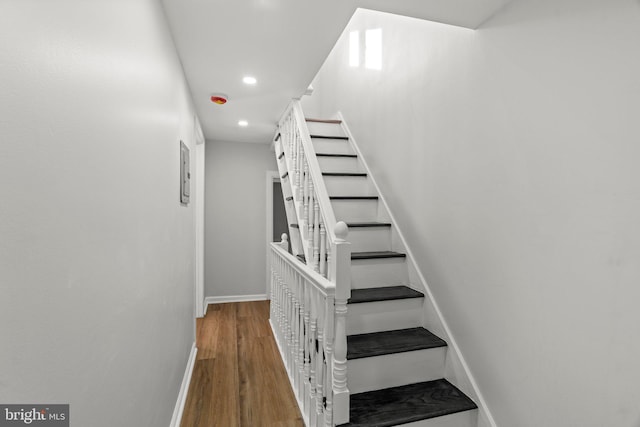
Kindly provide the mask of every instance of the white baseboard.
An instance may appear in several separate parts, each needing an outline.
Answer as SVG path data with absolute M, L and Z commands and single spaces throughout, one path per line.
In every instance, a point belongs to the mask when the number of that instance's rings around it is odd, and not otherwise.
M 205 305 L 214 304 L 236 302 L 261 301 L 268 299 L 266 294 L 256 294 L 254 295 L 243 295 L 231 296 L 209 297 L 205 297 Z
M 178 427 L 180 426 L 184 409 L 192 376 L 198 349 L 195 342 L 194 342 L 190 353 L 183 379 L 177 401 L 174 409 L 170 427 Z

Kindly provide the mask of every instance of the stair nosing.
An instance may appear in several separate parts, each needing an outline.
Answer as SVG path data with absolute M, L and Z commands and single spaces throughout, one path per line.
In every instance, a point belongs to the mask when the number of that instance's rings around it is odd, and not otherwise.
M 423 293 L 404 285 L 399 286 L 377 287 L 373 288 L 357 289 L 352 290 L 352 297 L 348 299 L 348 304 L 357 304 L 379 302 L 425 298 Z M 357 299 L 353 299 L 353 292 L 360 293 L 357 291 L 372 291 L 372 293 L 382 293 L 386 289 L 395 289 L 399 290 L 404 289 L 408 290 L 404 294 L 388 295 L 379 295 L 374 297 L 370 296 L 362 296 Z
M 350 228 L 389 228 L 393 225 L 391 223 L 371 222 L 351 222 L 346 224 Z
M 305 118 L 305 121 L 308 122 L 320 123 L 337 124 L 341 124 L 342 122 L 341 120 L 335 119 L 321 119 L 309 118 Z
M 323 177 L 324 176 L 343 177 L 367 177 L 367 173 L 363 172 L 322 172 Z
M 354 403 L 351 410 L 356 410 L 359 398 L 367 396 L 376 396 L 372 400 L 374 402 L 378 395 L 388 396 L 396 391 L 404 389 L 415 393 L 414 389 L 420 386 L 435 385 L 434 390 L 439 385 L 459 393 L 459 404 L 454 408 L 441 408 L 427 412 L 419 413 L 414 410 L 408 412 L 408 415 L 402 416 L 398 416 L 394 419 L 380 420 L 363 420 L 359 422 L 350 415 L 351 421 L 336 427 L 388 427 L 421 421 L 478 409 L 477 404 L 468 396 L 453 384 L 443 377 L 439 379 L 420 382 L 359 393 L 355 393 L 350 397 Z M 376 403 L 365 403 L 360 410 L 373 415 L 377 415 L 370 407 Z
M 357 154 L 350 154 L 330 153 L 316 153 L 316 156 L 319 157 L 339 157 L 352 158 L 356 158 L 358 157 Z
M 377 200 L 380 198 L 377 196 L 329 196 L 330 200 Z
M 310 138 L 323 139 L 329 139 L 342 140 L 346 141 L 349 140 L 349 137 L 345 136 L 335 136 L 321 135 L 317 135 L 313 134 L 315 135 L 310 135 Z
M 446 347 L 449 345 L 444 340 L 425 328 L 421 327 L 376 332 L 361 334 L 356 334 L 347 336 L 347 360 L 354 360 L 396 354 Z M 375 337 L 373 336 L 382 337 L 386 334 L 400 335 L 401 332 L 409 333 L 409 331 L 417 331 L 422 330 L 426 332 L 426 338 L 432 340 L 428 343 L 416 344 L 409 345 L 403 348 L 373 347 L 369 353 L 349 354 L 349 340 L 355 337 Z M 357 345 L 352 343 L 351 348 Z
M 395 258 L 406 258 L 406 255 L 407 254 L 393 251 L 360 251 L 356 252 L 351 252 L 351 259 L 354 260 L 380 259 Z

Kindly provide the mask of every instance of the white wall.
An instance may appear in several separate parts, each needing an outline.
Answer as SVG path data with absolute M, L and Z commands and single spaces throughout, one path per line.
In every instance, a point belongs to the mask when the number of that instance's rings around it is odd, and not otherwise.
M 309 115 L 319 117 L 342 111 L 393 210 L 500 427 L 636 427 L 640 425 L 640 342 L 638 338 L 640 286 L 640 229 L 637 224 L 640 213 L 640 129 L 637 124 L 640 107 L 640 4 L 634 0 L 517 0 L 477 32 L 377 13 L 357 13 L 349 29 L 383 28 L 383 70 L 349 69 L 346 40 L 343 36 L 314 81 L 315 94 L 304 102 Z
M 206 145 L 205 218 L 205 296 L 219 298 L 266 294 L 266 192 L 265 188 L 266 172 L 277 170 L 274 152 L 270 149 L 268 144 L 258 144 L 235 142 L 207 141 Z
M 193 146 L 193 113 L 190 97 L 161 6 L 154 0 L 124 0 L 105 2 L 70 0 L 47 2 L 31 0 L 4 0 L 0 12 L 0 364 L 0 403 L 70 403 L 71 425 L 95 427 L 156 427 L 169 425 L 194 336 L 194 231 L 193 208 L 179 205 L 179 139 Z

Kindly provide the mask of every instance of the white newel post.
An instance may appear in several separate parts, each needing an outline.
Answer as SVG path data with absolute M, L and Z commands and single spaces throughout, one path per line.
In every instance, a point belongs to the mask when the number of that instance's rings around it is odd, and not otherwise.
M 333 357 L 333 425 L 339 425 L 349 421 L 349 391 L 347 387 L 347 343 L 346 326 L 347 302 L 351 293 L 351 279 L 350 274 L 351 254 L 350 243 L 345 240 L 348 234 L 348 227 L 343 221 L 336 223 L 335 230 L 336 242 L 331 248 L 332 258 L 330 278 L 336 284 L 335 307 L 335 341 Z
M 281 242 L 278 243 L 279 245 L 283 250 L 288 251 L 288 235 L 285 233 L 284 232 L 281 236 Z

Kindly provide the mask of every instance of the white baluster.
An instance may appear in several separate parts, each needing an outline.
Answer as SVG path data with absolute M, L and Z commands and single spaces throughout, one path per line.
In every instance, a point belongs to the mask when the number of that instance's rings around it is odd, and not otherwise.
M 333 427 L 333 391 L 332 387 L 333 381 L 333 362 L 334 332 L 334 320 L 335 308 L 333 296 L 327 296 L 326 302 L 325 331 L 326 370 L 325 383 L 326 395 L 325 418 L 324 422 L 326 427 Z
M 300 290 L 302 285 L 301 283 L 304 279 L 300 274 L 296 273 L 296 279 L 294 283 L 295 293 L 293 309 L 294 322 L 292 357 L 293 362 L 292 366 L 293 368 L 291 377 L 293 380 L 293 391 L 297 390 L 300 378 L 299 379 L 298 373 L 300 365 L 298 356 L 300 345 L 300 318 L 299 314 L 300 310 Z
M 310 382 L 309 405 L 309 413 L 308 411 L 310 427 L 316 427 L 316 395 L 317 391 L 316 387 L 317 385 L 316 376 L 317 364 L 316 366 L 317 353 L 316 349 L 317 345 L 317 297 L 315 288 L 312 293 L 311 302 L 312 310 L 311 308 L 310 331 Z
M 320 222 L 320 218 L 319 206 L 317 198 L 314 198 L 314 206 L 313 213 L 314 211 L 313 221 L 314 225 L 313 226 L 313 262 L 312 266 L 315 272 L 319 272 L 320 253 L 319 249 L 320 241 L 320 228 L 319 226 Z
M 319 223 L 320 242 L 320 255 L 319 253 L 320 260 L 320 264 L 319 271 L 322 276 L 326 278 L 327 276 L 327 251 L 326 249 L 327 245 L 326 232 L 323 221 Z
M 303 194 L 303 188 L 302 190 L 304 177 L 303 175 L 304 171 L 304 152 L 301 138 L 296 138 L 296 144 L 298 152 L 298 162 L 297 166 L 298 172 L 297 178 L 298 200 L 302 200 Z
M 324 349 L 324 322 L 326 301 L 324 297 L 320 297 L 318 317 L 317 336 L 318 346 L 317 344 L 316 371 L 316 416 L 318 421 L 317 425 L 324 425 L 324 396 L 326 395 L 324 387 L 325 386 L 324 379 L 325 356 Z
M 311 297 L 312 289 L 311 286 L 305 289 L 305 310 L 304 314 L 305 334 L 304 363 L 304 394 L 305 398 L 303 400 L 304 413 L 306 414 L 308 420 L 309 408 L 309 402 L 308 397 L 310 393 L 311 386 L 310 381 L 310 369 L 311 335 L 310 327 L 311 319 Z
M 313 268 L 315 261 L 313 254 L 314 222 L 314 214 L 315 194 L 314 189 L 313 182 L 314 181 L 310 180 L 309 191 L 309 205 L 307 223 L 307 249 L 308 255 L 307 264 Z
M 307 160 L 305 158 L 304 163 L 304 184 L 303 198 L 304 202 L 303 207 L 303 216 L 302 216 L 304 224 L 300 224 L 301 227 L 300 230 L 306 240 L 308 238 L 307 229 L 308 225 L 309 209 L 309 189 L 310 179 Z
M 305 333 L 305 309 L 306 301 L 305 297 L 306 289 L 309 285 L 306 279 L 301 276 L 300 299 L 300 305 L 298 315 L 300 326 L 298 334 L 298 338 L 299 344 L 298 348 L 297 361 L 298 370 L 297 375 L 298 380 L 296 392 L 299 398 L 304 396 L 304 363 L 305 341 L 306 340 Z

